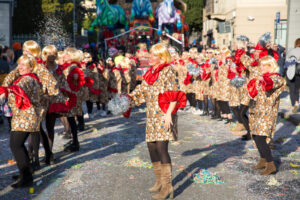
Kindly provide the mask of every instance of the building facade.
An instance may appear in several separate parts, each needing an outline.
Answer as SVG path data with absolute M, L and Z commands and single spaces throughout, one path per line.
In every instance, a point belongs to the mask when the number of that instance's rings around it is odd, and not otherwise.
M 245 35 L 250 38 L 250 42 L 256 43 L 261 35 L 267 32 L 271 32 L 273 42 L 286 47 L 287 16 L 287 0 L 213 0 L 204 0 L 203 21 L 203 28 L 202 39 L 204 43 L 210 46 L 213 42 L 217 47 L 232 47 L 238 35 Z

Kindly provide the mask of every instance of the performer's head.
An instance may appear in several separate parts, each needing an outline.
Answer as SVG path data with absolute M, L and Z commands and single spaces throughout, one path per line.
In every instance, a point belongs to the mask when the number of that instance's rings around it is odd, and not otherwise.
M 262 58 L 259 61 L 259 66 L 261 74 L 264 74 L 269 72 L 270 73 L 277 73 L 279 72 L 279 68 L 277 63 L 275 59 L 271 56 L 266 56 Z
M 195 48 L 191 48 L 189 51 L 190 57 L 193 59 L 195 59 L 197 55 L 198 51 L 197 52 L 197 48 L 193 47 Z
M 29 73 L 34 72 L 35 69 L 37 65 L 37 63 L 35 59 L 35 57 L 32 57 L 34 56 L 27 54 L 29 55 L 24 55 L 20 57 L 17 61 L 18 66 L 17 67 L 20 75 L 23 75 Z
M 84 52 L 83 54 L 84 60 L 83 58 L 83 62 L 88 63 L 92 62 L 92 57 L 90 53 L 86 52 Z
M 82 62 L 84 58 L 84 54 L 83 51 L 79 50 L 76 50 L 75 57 L 74 59 L 76 59 L 73 61 L 78 62 Z
M 26 41 L 23 45 L 22 52 L 23 50 L 23 55 L 25 55 L 29 54 L 35 57 L 35 58 L 39 58 L 41 54 L 41 49 L 38 43 L 32 40 L 30 40 Z
M 210 59 L 214 56 L 213 51 L 213 49 L 208 49 L 207 52 L 207 57 Z
M 171 61 L 171 57 L 169 52 L 166 46 L 161 43 L 160 43 L 153 45 L 150 50 L 150 59 L 149 64 L 153 66 L 154 66 L 165 63 L 170 63 Z
M 187 60 L 189 57 L 189 53 L 186 51 L 185 50 L 182 54 L 181 58 L 184 60 Z
M 220 51 L 218 50 L 214 50 L 214 56 L 219 62 L 221 59 Z
M 231 56 L 231 52 L 228 48 L 224 47 L 220 49 L 222 50 L 220 51 L 221 53 L 222 58 L 223 58 L 226 57 L 224 58 Z
M 54 62 L 56 60 L 57 56 L 57 48 L 53 45 L 49 45 L 45 47 L 44 47 L 42 51 L 42 59 L 43 61 Z
M 79 57 L 76 49 L 71 47 L 69 47 L 65 49 L 64 52 L 64 61 L 65 63 L 78 62 L 79 58 L 77 57 Z
M 140 50 L 146 49 L 147 47 L 146 43 L 139 43 L 138 46 Z
M 57 56 L 57 60 L 56 61 L 58 65 L 62 65 L 64 62 L 64 51 L 58 51 Z

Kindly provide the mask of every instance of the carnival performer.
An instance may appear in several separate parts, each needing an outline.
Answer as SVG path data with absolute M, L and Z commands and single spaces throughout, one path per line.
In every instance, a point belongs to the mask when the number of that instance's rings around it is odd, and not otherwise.
M 132 75 L 131 72 L 132 68 L 130 59 L 126 57 L 124 57 L 120 64 L 122 77 L 122 90 L 121 88 L 122 93 L 130 93 Z
M 131 93 L 129 95 L 132 107 L 137 106 L 143 103 L 146 103 L 147 109 L 146 113 L 147 117 L 146 134 L 146 140 L 152 164 L 153 164 L 156 181 L 155 185 L 148 190 L 151 192 L 160 192 L 152 197 L 155 199 L 164 199 L 169 196 L 173 197 L 172 177 L 171 166 L 171 159 L 168 150 L 169 141 L 173 140 L 177 140 L 178 135 L 177 130 L 177 115 L 176 113 L 179 108 L 185 107 L 186 101 L 185 93 L 179 90 L 177 83 L 177 79 L 174 71 L 169 64 L 171 59 L 168 50 L 164 45 L 159 43 L 153 46 L 150 50 L 151 56 L 150 61 L 151 68 L 147 71 L 141 84 L 137 86 L 135 90 Z
M 280 95 L 283 91 L 286 85 L 285 80 L 278 74 L 279 68 L 276 61 L 272 56 L 266 56 L 261 58 L 259 62 L 260 75 L 259 79 L 253 79 L 248 83 L 247 87 L 250 97 L 255 101 L 254 108 L 254 113 L 255 119 L 252 125 L 251 133 L 254 140 L 258 149 L 260 155 L 260 159 L 257 165 L 253 166 L 252 165 L 252 169 L 265 169 L 259 174 L 264 175 L 269 175 L 276 172 L 276 166 L 275 166 L 270 148 L 267 144 L 267 139 L 273 136 L 272 132 L 275 128 L 277 120 L 278 111 L 280 100 Z
M 128 51 L 125 55 L 125 57 L 129 59 L 130 61 L 131 68 L 130 73 L 131 78 L 130 87 L 130 91 L 133 91 L 135 89 L 137 80 L 136 79 L 136 69 L 138 61 L 136 56 L 134 56 L 130 53 Z
M 70 125 L 69 125 L 67 117 L 63 115 L 63 116 L 60 117 L 60 120 L 64 127 L 64 131 L 58 134 L 63 134 L 63 139 L 70 139 L 71 137 L 71 132 Z M 59 67 L 60 66 L 64 64 L 64 51 L 58 51 L 57 54 L 57 58 L 56 63 Z
M 82 55 L 84 55 L 84 60 L 82 61 L 86 63 L 86 77 L 85 79 L 86 85 L 89 89 L 89 98 L 87 102 L 86 100 L 87 111 L 88 109 L 88 114 L 90 119 L 93 119 L 94 115 L 93 113 L 92 115 L 93 109 L 93 104 L 99 101 L 99 96 L 101 93 L 100 84 L 99 75 L 96 63 L 92 62 L 92 56 L 87 52 L 86 52 Z
M 107 103 L 109 98 L 108 88 L 109 76 L 109 70 L 105 66 L 105 62 L 102 60 L 100 60 L 99 65 L 98 63 L 97 67 L 99 78 L 99 84 L 101 92 L 99 96 L 98 95 L 98 100 L 99 104 L 103 104 L 102 105 L 103 110 L 100 113 L 101 116 L 104 117 L 107 115 L 106 106 Z M 100 105 L 99 106 L 100 108 Z
M 109 57 L 106 61 L 109 68 L 109 82 L 108 84 L 109 98 L 112 98 L 115 94 L 119 93 L 120 95 L 122 91 L 122 76 L 120 70 L 121 69 L 117 67 L 113 61 L 112 58 Z
M 210 60 L 213 56 L 213 51 L 212 49 L 208 49 L 207 52 L 207 59 L 203 65 L 201 65 L 202 71 L 201 77 L 202 81 L 202 90 L 204 105 L 204 111 L 202 115 L 200 116 L 209 116 L 208 98 L 210 92 L 209 91 L 209 87 L 211 79 L 210 63 L 209 62 Z
M 34 57 L 30 55 L 23 55 L 17 60 L 18 65 L 17 68 L 19 77 L 8 87 L 0 86 L 0 93 L 5 93 L 6 97 L 8 97 L 8 103 L 12 110 L 13 114 L 11 123 L 12 127 L 10 138 L 10 147 L 15 158 L 20 175 L 14 177 L 18 180 L 11 186 L 14 188 L 26 187 L 32 185 L 33 182 L 32 171 L 30 164 L 30 160 L 25 145 L 27 138 L 33 133 L 39 134 L 40 130 L 41 114 L 42 111 L 41 100 L 43 94 L 39 78 L 34 73 L 37 67 L 37 64 Z
M 211 100 L 213 107 L 213 112 L 212 119 L 218 119 L 219 121 L 223 120 L 221 118 L 220 106 L 217 100 L 218 100 L 219 96 L 219 88 L 220 90 L 219 81 L 219 66 L 222 65 L 221 57 L 220 54 L 219 50 L 214 50 L 213 54 L 213 58 L 210 59 L 210 65 L 211 77 L 211 81 L 209 85 L 209 96 Z
M 229 102 L 230 96 L 230 87 L 232 87 L 230 83 L 230 79 L 228 79 L 228 75 L 230 72 L 230 68 L 233 62 L 232 63 L 232 59 L 230 56 L 231 52 L 226 48 L 222 48 L 221 51 L 222 65 L 219 66 L 218 79 L 219 77 L 219 88 L 218 103 L 220 106 L 221 114 L 222 112 L 221 117 L 226 120 L 225 124 L 231 123 L 232 121 L 232 116 L 228 102 Z
M 76 106 L 68 111 L 68 121 L 71 128 L 72 140 L 69 144 L 71 145 L 66 146 L 65 150 L 72 152 L 79 151 L 80 145 L 79 146 L 77 125 L 75 120 L 75 116 L 83 116 L 82 107 L 82 102 L 86 99 L 88 95 L 84 86 L 85 85 L 84 72 L 80 68 L 80 62 L 79 64 L 80 58 L 78 53 L 75 48 L 66 48 L 64 51 L 64 63 L 59 69 L 59 74 L 63 74 L 65 79 L 66 79 L 68 84 L 64 85 L 64 87 L 60 89 L 64 94 L 70 98 L 76 99 Z
M 57 82 L 53 75 L 49 71 L 45 66 L 44 68 L 43 62 L 40 58 L 41 54 L 41 49 L 37 42 L 30 40 L 23 43 L 23 55 L 31 55 L 35 57 L 37 64 L 35 72 L 39 79 L 42 85 L 43 93 L 43 99 L 41 104 L 42 108 L 41 116 L 41 123 L 45 119 L 49 104 L 47 100 L 43 100 L 53 96 L 57 96 L 63 103 L 65 100 L 64 96 L 60 92 L 57 87 Z M 32 160 L 34 170 L 35 169 L 40 169 L 39 156 L 38 152 L 39 150 L 40 137 L 38 133 L 33 133 L 29 135 L 29 143 L 28 147 L 29 155 Z M 9 73 L 5 79 L 2 86 L 8 87 L 20 76 L 17 68 Z M 42 140 L 45 151 L 46 156 L 46 160 L 49 160 L 51 156 L 51 152 L 49 147 L 45 141 L 47 141 L 47 136 L 41 125 L 40 132 Z

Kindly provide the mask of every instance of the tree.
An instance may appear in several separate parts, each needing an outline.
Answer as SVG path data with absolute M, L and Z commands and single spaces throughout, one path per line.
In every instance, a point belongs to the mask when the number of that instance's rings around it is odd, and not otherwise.
M 16 7 L 14 8 L 13 25 L 13 33 L 16 34 L 27 34 L 34 33 L 36 32 L 38 28 L 36 25 L 43 17 L 41 6 L 42 5 L 41 0 L 16 0 Z
M 202 20 L 203 1 L 201 0 L 183 0 L 186 2 L 187 6 L 187 10 L 184 14 L 185 18 L 185 22 L 189 25 L 191 31 L 194 27 L 195 31 L 201 31 L 202 29 Z

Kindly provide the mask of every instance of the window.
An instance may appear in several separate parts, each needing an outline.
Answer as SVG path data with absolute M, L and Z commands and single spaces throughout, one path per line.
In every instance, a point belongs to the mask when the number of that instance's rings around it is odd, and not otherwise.
M 218 32 L 221 33 L 230 33 L 231 31 L 231 23 L 229 22 L 219 22 L 218 25 Z

